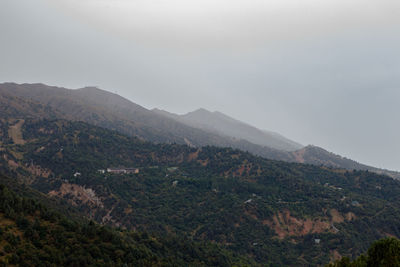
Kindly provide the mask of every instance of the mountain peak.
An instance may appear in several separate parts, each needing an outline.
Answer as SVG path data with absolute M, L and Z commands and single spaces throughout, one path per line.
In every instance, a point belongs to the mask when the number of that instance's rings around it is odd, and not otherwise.
M 88 86 L 74 90 L 75 91 L 81 94 L 101 95 L 106 96 L 112 96 L 120 98 L 125 98 L 121 96 L 116 93 L 111 92 L 106 90 L 104 90 L 96 86 Z
M 183 115 L 181 116 L 186 117 L 197 117 L 197 118 L 201 116 L 204 118 L 202 119 L 223 120 L 228 120 L 232 122 L 246 124 L 233 118 L 219 111 L 210 111 L 204 108 L 200 108 L 198 109 Z
M 241 140 L 246 140 L 254 144 L 260 145 L 280 150 L 289 151 L 293 151 L 302 148 L 303 146 L 278 134 L 261 130 L 246 123 L 233 118 L 219 111 L 212 112 L 204 108 L 201 108 L 178 117 L 183 122 L 190 126 L 204 130 L 221 135 Z
M 102 91 L 99 87 L 95 86 L 85 86 L 85 87 L 77 89 L 77 90 L 84 91 L 98 91 L 96 90 Z
M 204 115 L 205 114 L 210 115 L 214 113 L 204 108 L 199 108 L 191 112 L 189 112 L 183 116 L 191 114 L 200 114 Z

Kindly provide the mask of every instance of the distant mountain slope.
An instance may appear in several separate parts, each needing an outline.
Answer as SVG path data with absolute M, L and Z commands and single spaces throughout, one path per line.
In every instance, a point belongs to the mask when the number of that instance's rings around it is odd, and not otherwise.
M 157 109 L 153 109 L 154 112 L 173 119 L 191 126 L 208 132 L 245 140 L 255 144 L 262 145 L 274 148 L 280 152 L 271 153 L 265 157 L 272 159 L 285 161 L 318 165 L 322 165 L 335 168 L 341 168 L 351 170 L 367 170 L 382 174 L 388 175 L 393 178 L 400 179 L 400 173 L 392 171 L 376 168 L 362 164 L 350 159 L 342 157 L 317 146 L 310 145 L 305 147 L 276 133 L 261 130 L 247 124 L 234 119 L 220 112 L 211 112 L 204 109 L 200 109 L 183 115 L 179 115 L 162 110 Z M 266 156 L 254 146 L 252 150 L 247 150 L 240 147 L 236 147 L 251 152 L 257 155 Z
M 212 113 L 202 110 L 189 114 L 183 119 L 178 115 L 157 110 L 151 111 L 120 96 L 94 87 L 90 87 L 74 90 L 40 84 L 28 84 L 2 83 L 0 87 L 0 121 L 9 117 L 20 118 L 24 117 L 49 118 L 55 118 L 86 122 L 95 125 L 109 129 L 116 130 L 122 133 L 142 139 L 158 143 L 170 143 L 185 144 L 196 147 L 211 145 L 219 147 L 231 147 L 270 159 L 292 162 L 307 163 L 339 168 L 368 170 L 389 175 L 396 178 L 400 178 L 400 174 L 367 166 L 339 156 L 316 147 L 306 147 L 296 151 L 286 151 L 267 146 L 254 143 L 250 141 L 267 143 L 268 140 L 273 140 L 277 144 L 290 150 L 300 145 L 273 133 L 265 134 L 255 128 L 219 113 Z M 202 129 L 198 124 L 190 121 L 196 117 L 204 123 Z M 224 125 L 223 130 L 213 130 L 211 127 L 219 124 Z M 209 124 L 202 113 L 215 118 Z M 230 134 L 228 129 L 233 129 L 236 134 Z M 239 139 L 240 136 L 246 137 L 248 133 L 250 137 L 243 139 Z
M 119 132 L 157 143 L 170 143 L 185 144 L 198 147 L 208 145 L 237 148 L 246 151 L 268 158 L 288 160 L 288 156 L 285 152 L 269 147 L 257 145 L 245 140 L 240 140 L 228 136 L 224 136 L 192 127 L 176 120 L 146 109 L 126 99 L 115 94 L 92 87 L 88 87 L 76 90 L 67 89 L 58 87 L 49 86 L 42 84 L 25 84 L 5 83 L 0 85 L 0 95 L 13 96 L 35 105 L 39 104 L 49 108 L 51 107 L 58 118 L 79 121 L 84 121 L 99 126 L 119 131 Z
M 153 109 L 154 112 L 173 118 L 190 126 L 221 135 L 245 140 L 258 145 L 270 147 L 278 150 L 289 151 L 294 151 L 302 148 L 303 146 L 276 133 L 261 130 L 245 123 L 232 118 L 218 111 L 212 112 L 204 109 L 200 109 L 183 115 L 179 115 L 173 114 L 156 109 Z
M 335 168 L 340 168 L 350 170 L 366 170 L 374 172 L 380 174 L 384 174 L 396 179 L 400 179 L 400 174 L 399 172 L 382 169 L 377 168 L 362 164 L 350 159 L 335 154 L 317 146 L 309 145 L 297 151 L 291 152 L 294 162 L 311 164 L 319 166 L 327 166 Z
M 64 118 L 83 121 L 106 128 L 117 130 L 123 133 L 138 137 L 147 140 L 155 142 L 168 143 L 191 144 L 195 146 L 213 145 L 222 146 L 229 146 L 233 147 L 238 146 L 245 147 L 248 142 L 242 142 L 223 137 L 193 128 L 184 124 L 157 114 L 115 94 L 92 87 L 88 87 L 76 90 L 62 88 L 49 86 L 42 84 L 24 84 L 20 85 L 12 83 L 0 84 L 0 94 L 4 94 L 9 95 L 50 107 L 57 110 L 60 118 Z
M 15 118 L 25 118 L 29 117 L 34 118 L 46 118 L 50 119 L 53 118 L 68 117 L 59 112 L 47 105 L 44 105 L 37 102 L 34 102 L 24 98 L 14 96 L 13 93 L 9 94 L 6 92 L 2 92 L 0 95 L 0 119 Z
M 21 85 L 10 83 L 0 85 L 0 91 L 26 100 L 36 102 L 53 108 L 62 114 L 61 118 L 68 118 L 87 122 L 104 127 L 117 130 L 127 134 L 133 135 L 156 142 L 171 142 L 184 143 L 183 139 L 167 129 L 163 129 L 163 118 L 159 118 L 144 108 L 117 95 L 94 88 L 85 88 L 78 90 L 72 90 L 63 88 L 47 86 L 42 84 L 25 84 Z M 192 134 L 189 128 L 183 125 L 184 129 L 182 130 L 178 123 L 173 121 L 166 125 L 173 127 L 173 129 L 185 131 L 186 129 L 188 135 Z M 158 127 L 151 127 L 156 125 Z

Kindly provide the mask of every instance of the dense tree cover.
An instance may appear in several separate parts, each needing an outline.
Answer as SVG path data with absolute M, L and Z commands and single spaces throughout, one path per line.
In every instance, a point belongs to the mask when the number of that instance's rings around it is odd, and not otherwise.
M 80 122 L 33 120 L 26 120 L 22 129 L 25 145 L 16 145 L 5 140 L 4 151 L 0 151 L 7 161 L 0 162 L 7 173 L 29 180 L 30 185 L 44 193 L 61 197 L 97 222 L 112 225 L 118 225 L 157 235 L 168 233 L 198 241 L 212 241 L 236 253 L 253 257 L 257 262 L 271 266 L 294 265 L 324 265 L 339 255 L 353 258 L 366 251 L 373 241 L 389 235 L 400 236 L 400 183 L 390 178 L 369 172 L 337 170 L 301 164 L 294 164 L 268 160 L 243 152 L 227 148 L 206 147 L 199 149 L 173 144 L 153 144 Z M 117 166 L 140 167 L 140 174 L 120 175 L 99 173 L 98 169 Z M 74 192 L 81 189 L 80 194 L 95 195 L 94 201 L 87 201 Z M 9 159 L 19 164 L 17 168 L 9 164 Z M 33 172 L 39 168 L 48 172 Z M 81 175 L 73 176 L 78 171 Z
M 400 266 L 400 240 L 395 238 L 387 238 L 374 242 L 368 250 L 368 252 L 358 257 L 352 261 L 349 258 L 345 257 L 340 260 L 330 264 L 326 267 L 395 267 Z
M 71 266 L 179 266 L 191 265 L 196 266 L 231 266 L 235 264 L 244 265 L 247 261 L 233 256 L 214 245 L 204 243 L 200 244 L 194 243 L 188 239 L 169 236 L 157 237 L 145 233 L 117 230 L 97 224 L 92 221 L 83 223 L 70 220 L 32 199 L 21 197 L 5 186 L 0 184 L 0 265 L 41 266 L 54 266 L 58 265 Z

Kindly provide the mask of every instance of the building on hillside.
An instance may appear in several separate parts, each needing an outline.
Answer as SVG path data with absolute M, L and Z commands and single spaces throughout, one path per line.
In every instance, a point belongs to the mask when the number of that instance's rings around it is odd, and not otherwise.
M 138 174 L 139 173 L 139 169 L 137 168 L 127 168 L 125 169 L 127 174 Z
M 109 173 L 118 174 L 137 174 L 139 173 L 139 169 L 137 168 L 107 168 L 107 172 Z
M 81 176 L 81 173 L 79 172 L 75 172 L 73 176 L 76 178 L 76 177 Z
M 174 172 L 178 170 L 178 167 L 170 167 L 166 169 L 168 170 L 166 171 L 173 172 Z
M 127 171 L 123 168 L 107 168 L 107 172 L 109 173 L 118 174 L 125 174 L 126 172 Z

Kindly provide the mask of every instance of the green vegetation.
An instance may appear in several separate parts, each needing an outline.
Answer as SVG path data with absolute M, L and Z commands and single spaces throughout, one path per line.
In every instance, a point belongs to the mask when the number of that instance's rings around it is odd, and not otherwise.
M 124 227 L 157 236 L 169 235 L 199 242 L 213 242 L 234 254 L 243 255 L 267 266 L 297 266 L 324 265 L 342 256 L 354 258 L 367 250 L 372 241 L 388 236 L 400 236 L 400 183 L 388 177 L 361 171 L 348 171 L 268 160 L 243 152 L 227 148 L 206 147 L 199 149 L 173 144 L 154 144 L 80 122 L 38 120 L 26 119 L 21 130 L 25 144 L 16 144 L 5 133 L 2 138 L 4 151 L 0 151 L 0 168 L 9 175 L 18 178 L 43 193 L 65 201 L 93 220 L 106 225 Z M 99 169 L 118 166 L 139 168 L 141 173 L 123 175 L 98 173 Z M 4 121 L 2 128 L 6 130 L 16 122 Z M 82 175 L 74 176 L 77 171 Z
M 145 233 L 122 231 L 99 225 L 91 221 L 82 223 L 73 221 L 58 213 L 53 212 L 43 205 L 32 199 L 21 197 L 3 185 L 0 185 L 0 265 L 41 266 L 54 266 L 58 265 L 67 266 L 181 266 L 189 265 L 196 266 L 231 266 L 235 263 L 243 264 L 242 259 L 236 258 L 214 245 L 204 243 L 198 244 L 187 239 L 169 236 L 159 237 L 151 236 Z
M 353 261 L 346 257 L 334 263 L 327 265 L 327 267 L 395 267 L 400 266 L 400 240 L 393 238 L 387 238 L 374 242 L 368 250 L 367 255 L 362 255 L 358 257 Z

